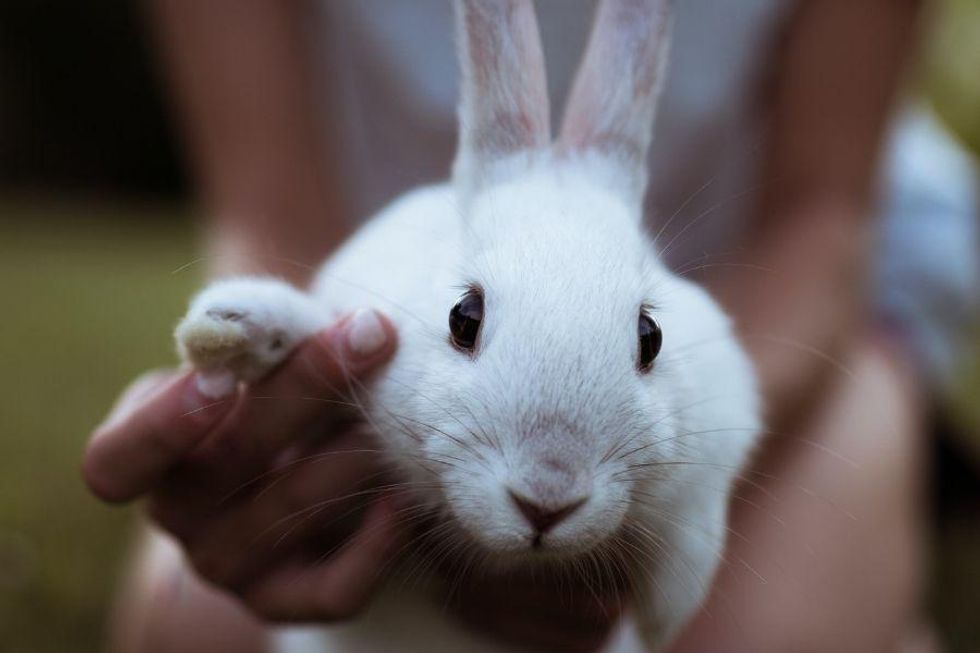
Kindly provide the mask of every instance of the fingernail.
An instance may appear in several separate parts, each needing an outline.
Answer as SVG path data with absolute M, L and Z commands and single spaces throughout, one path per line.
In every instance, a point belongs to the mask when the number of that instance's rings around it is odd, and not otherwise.
M 229 390 L 228 381 L 212 374 L 204 374 L 200 372 L 196 372 L 185 385 L 181 405 L 185 416 L 193 415 L 195 419 L 207 422 L 219 413 L 224 412 L 225 408 L 234 403 L 231 399 L 238 388 L 236 384 L 232 383 Z
M 225 370 L 220 371 L 200 372 L 195 377 L 195 385 L 197 390 L 206 398 L 210 400 L 216 400 L 229 397 L 234 394 L 237 388 L 237 380 L 232 372 Z
M 351 353 L 359 357 L 366 358 L 378 353 L 387 344 L 388 336 L 376 311 L 369 309 L 359 309 L 351 318 L 347 328 L 347 346 Z
M 220 375 L 198 372 L 185 382 L 182 400 L 183 418 L 192 420 L 203 426 L 210 424 L 219 419 L 229 411 L 235 404 L 234 397 L 237 391 L 237 383 L 232 376 L 230 382 L 226 379 L 220 379 Z

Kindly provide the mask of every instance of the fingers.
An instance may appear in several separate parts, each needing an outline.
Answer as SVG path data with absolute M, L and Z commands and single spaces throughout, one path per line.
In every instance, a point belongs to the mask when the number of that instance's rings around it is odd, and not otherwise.
M 353 494 L 366 503 L 378 490 L 363 491 L 378 468 L 362 437 L 332 438 L 326 455 L 311 464 L 299 464 L 262 492 L 224 503 L 225 490 L 238 488 L 262 474 L 298 444 L 312 427 L 349 412 L 350 397 L 360 378 L 391 357 L 397 343 L 392 323 L 374 311 L 358 311 L 308 339 L 275 373 L 240 394 L 218 401 L 202 394 L 194 372 L 157 375 L 137 381 L 122 397 L 104 424 L 97 429 L 84 456 L 83 475 L 94 493 L 108 501 L 126 501 L 151 491 L 159 520 L 181 540 L 201 574 L 221 586 L 243 595 L 258 613 L 284 619 L 339 619 L 365 605 L 387 559 L 401 540 L 388 500 L 371 507 L 355 537 L 324 564 L 302 565 L 295 561 L 297 553 L 309 551 L 310 532 L 351 512 Z M 276 551 L 284 529 L 288 546 Z M 299 516 L 295 528 L 289 518 Z
M 374 310 L 360 310 L 317 334 L 299 348 L 283 367 L 248 391 L 243 398 L 211 399 L 201 393 L 191 372 L 175 376 L 165 383 L 158 377 L 140 380 L 125 394 L 107 421 L 96 430 L 83 459 L 83 475 L 93 493 L 109 502 L 129 501 L 155 487 L 176 464 L 193 457 L 216 464 L 230 477 L 252 473 L 254 467 L 236 467 L 247 462 L 264 464 L 306 427 L 339 410 L 353 377 L 367 373 L 393 354 L 396 338 L 392 324 Z
M 368 482 L 377 478 L 378 467 L 374 451 L 364 448 L 363 438 L 350 433 L 330 448 L 303 457 L 254 484 L 258 492 L 242 501 L 224 506 L 206 516 L 192 514 L 182 502 L 154 502 L 151 512 L 159 524 L 184 540 L 189 560 L 201 575 L 213 583 L 227 587 L 240 587 L 272 565 L 306 546 L 312 532 L 325 533 L 339 543 L 350 535 L 350 521 L 382 491 L 376 487 L 368 488 Z
M 367 604 L 391 557 L 401 547 L 406 533 L 399 527 L 392 501 L 384 497 L 369 510 L 359 531 L 343 548 L 325 562 L 304 566 L 298 565 L 282 569 L 264 578 L 241 594 L 246 603 L 263 618 L 278 621 L 307 621 L 328 622 L 346 620 L 356 616 Z
M 105 423 L 97 429 L 88 445 L 83 461 L 83 475 L 92 492 L 107 502 L 120 502 L 130 500 L 152 488 L 174 464 L 203 441 L 204 437 L 228 414 L 234 403 L 234 399 L 210 400 L 200 393 L 190 372 L 182 374 L 172 374 L 167 380 L 159 376 L 141 378 L 125 393 Z
M 110 412 L 104 423 L 103 428 L 109 427 L 115 420 L 125 418 L 145 400 L 175 377 L 176 373 L 171 369 L 159 369 L 146 372 L 135 379 L 126 390 L 122 393 Z
M 265 464 L 287 445 L 308 432 L 311 425 L 322 424 L 328 418 L 349 414 L 356 399 L 353 395 L 360 387 L 359 379 L 390 358 L 396 346 L 395 330 L 389 320 L 373 310 L 361 310 L 316 334 L 298 348 L 284 366 L 262 381 L 247 389 L 235 413 L 217 436 L 209 440 L 196 455 L 201 461 L 219 461 L 224 468 Z

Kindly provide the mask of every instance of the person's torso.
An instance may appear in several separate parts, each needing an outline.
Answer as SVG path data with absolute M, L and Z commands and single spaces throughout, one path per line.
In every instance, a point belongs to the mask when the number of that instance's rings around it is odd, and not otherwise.
M 668 253 L 675 264 L 683 266 L 694 256 L 722 251 L 738 230 L 760 187 L 755 159 L 762 148 L 760 90 L 783 19 L 794 0 L 687 0 L 675 4 L 674 38 L 666 83 L 660 104 L 650 162 L 649 212 L 651 225 L 659 225 L 677 215 L 661 238 L 663 245 L 679 234 Z M 358 2 L 321 2 L 323 37 L 317 39 L 327 66 L 328 115 L 340 139 L 348 182 L 357 215 L 366 217 L 408 188 L 447 177 L 456 137 L 457 63 L 454 47 L 452 9 L 450 0 L 358 0 Z M 539 0 L 536 4 L 546 59 L 554 123 L 558 121 L 588 36 L 595 4 L 593 0 Z

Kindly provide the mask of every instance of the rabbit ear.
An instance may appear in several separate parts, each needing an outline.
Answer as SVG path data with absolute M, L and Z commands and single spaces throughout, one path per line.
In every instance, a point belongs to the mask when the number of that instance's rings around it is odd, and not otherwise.
M 603 0 L 598 8 L 591 36 L 567 106 L 558 145 L 561 151 L 596 152 L 616 166 L 614 178 L 622 181 L 631 200 L 642 199 L 647 177 L 646 158 L 652 136 L 656 104 L 664 73 L 669 42 L 670 0 Z
M 550 143 L 550 121 L 544 59 L 532 0 L 455 0 L 457 43 L 462 75 L 459 109 L 460 135 L 454 171 L 457 181 L 469 188 L 485 183 L 493 171 L 492 166 L 512 154 L 544 148 Z

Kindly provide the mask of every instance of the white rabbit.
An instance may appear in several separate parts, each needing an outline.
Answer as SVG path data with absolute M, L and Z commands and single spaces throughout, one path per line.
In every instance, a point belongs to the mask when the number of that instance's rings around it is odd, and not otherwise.
M 460 143 L 451 183 L 415 190 L 388 206 L 326 263 L 308 294 L 275 280 L 247 278 L 217 281 L 198 296 L 177 331 L 180 352 L 200 370 L 215 394 L 258 378 L 286 357 L 296 343 L 345 312 L 367 305 L 380 305 L 395 321 L 401 342 L 394 360 L 366 387 L 363 398 L 380 442 L 406 481 L 418 482 L 414 500 L 448 525 L 444 535 L 467 543 L 484 559 L 504 565 L 549 565 L 578 558 L 608 558 L 599 568 L 629 569 L 637 597 L 611 649 L 662 648 L 702 603 L 722 552 L 730 491 L 759 433 L 759 405 L 752 368 L 719 307 L 702 289 L 671 273 L 660 261 L 641 221 L 646 159 L 668 43 L 668 0 L 605 0 L 600 4 L 593 32 L 558 138 L 552 144 L 543 57 L 531 0 L 456 0 L 457 34 L 461 62 Z M 501 651 L 501 646 L 463 631 L 415 586 L 385 591 L 366 615 L 350 625 L 323 630 L 318 651 Z

